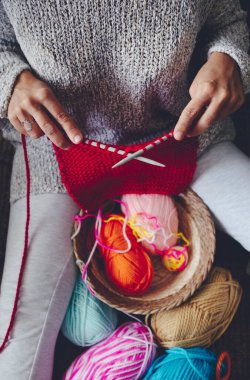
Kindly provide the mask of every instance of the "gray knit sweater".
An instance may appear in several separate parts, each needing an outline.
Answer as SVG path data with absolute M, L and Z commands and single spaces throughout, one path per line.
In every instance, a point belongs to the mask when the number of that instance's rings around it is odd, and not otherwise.
M 116 144 L 128 144 L 147 140 L 173 128 L 182 110 L 189 100 L 188 90 L 193 77 L 206 58 L 208 54 L 214 51 L 225 52 L 235 59 L 240 68 L 245 91 L 250 89 L 250 60 L 247 54 L 248 46 L 248 33 L 245 20 L 246 15 L 240 8 L 238 0 L 36 0 L 0 0 L 0 123 L 4 136 L 13 142 L 16 147 L 11 189 L 11 202 L 25 196 L 26 183 L 23 156 L 19 133 L 11 126 L 7 119 L 7 110 L 16 76 L 25 69 L 29 69 L 52 88 L 60 102 L 76 121 L 85 136 L 102 142 Z M 28 139 L 28 152 L 31 171 L 32 194 L 51 192 L 65 192 L 51 144 L 45 136 L 37 140 Z M 222 123 L 218 123 L 200 137 L 200 153 L 212 142 L 233 137 L 232 126 L 228 119 Z

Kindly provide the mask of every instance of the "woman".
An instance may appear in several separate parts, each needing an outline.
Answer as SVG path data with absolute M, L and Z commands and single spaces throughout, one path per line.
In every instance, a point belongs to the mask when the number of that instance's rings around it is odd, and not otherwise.
M 55 342 L 74 284 L 76 273 L 70 242 L 71 220 L 77 208 L 63 186 L 51 142 L 62 149 L 70 149 L 70 144 L 78 144 L 85 136 L 104 143 L 127 144 L 148 140 L 174 128 L 174 136 L 178 140 L 199 134 L 199 157 L 198 166 L 192 186 L 210 207 L 219 225 L 250 251 L 249 222 L 250 162 L 231 142 L 235 133 L 227 116 L 240 107 L 250 86 L 247 30 L 244 13 L 241 9 L 238 0 L 200 1 L 189 0 L 107 1 L 97 2 L 89 0 L 48 2 L 33 0 L 0 0 L 0 113 L 2 134 L 16 146 L 11 185 L 11 207 L 6 257 L 0 297 L 0 336 L 2 342 L 8 327 L 14 301 L 22 254 L 26 209 L 25 199 L 26 179 L 22 147 L 20 143 L 20 133 L 26 135 L 31 178 L 31 214 L 29 254 L 24 273 L 15 323 L 8 343 L 0 355 L 0 374 L 11 380 L 47 380 L 51 378 Z M 199 69 L 192 70 L 194 62 Z

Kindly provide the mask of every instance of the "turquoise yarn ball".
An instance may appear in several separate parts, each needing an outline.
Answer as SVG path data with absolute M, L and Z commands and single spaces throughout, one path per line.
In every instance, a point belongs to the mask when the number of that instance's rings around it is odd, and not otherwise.
M 76 345 L 84 347 L 93 345 L 109 336 L 115 330 L 117 323 L 117 311 L 111 308 L 93 296 L 87 288 L 80 275 L 79 275 L 76 281 L 69 305 L 68 306 L 61 329 L 63 335 Z
M 156 359 L 151 366 L 143 378 L 143 380 L 193 380 L 214 380 L 216 375 L 217 356 L 214 353 L 206 349 L 199 347 L 184 349 L 185 348 L 176 347 L 176 348 L 165 350 L 165 354 Z M 225 365 L 223 362 L 222 366 L 221 375 L 225 375 Z

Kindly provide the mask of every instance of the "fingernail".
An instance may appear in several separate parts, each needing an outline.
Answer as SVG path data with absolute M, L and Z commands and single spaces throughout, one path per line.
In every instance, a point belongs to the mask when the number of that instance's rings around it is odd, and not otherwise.
M 182 132 L 179 131 L 175 132 L 174 136 L 176 140 L 183 140 L 184 137 L 184 133 Z
M 80 142 L 82 139 L 81 135 L 77 135 L 74 137 L 74 141 L 76 144 Z

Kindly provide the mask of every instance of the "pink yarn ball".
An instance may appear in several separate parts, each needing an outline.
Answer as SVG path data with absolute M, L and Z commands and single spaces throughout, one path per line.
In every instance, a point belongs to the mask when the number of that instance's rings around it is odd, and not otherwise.
M 166 250 L 170 247 L 176 244 L 178 237 L 174 234 L 178 234 L 178 214 L 174 202 L 170 196 L 157 194 L 126 194 L 122 196 L 122 201 L 126 203 L 128 208 L 128 215 L 129 219 L 139 213 L 144 213 L 151 217 L 155 217 L 157 219 L 147 219 L 142 216 L 138 216 L 138 221 L 141 225 L 141 226 L 147 230 L 154 228 L 155 223 L 158 221 L 159 226 L 165 231 L 166 240 L 161 230 L 156 232 L 155 240 L 152 244 L 144 240 L 141 243 L 148 253 L 154 254 L 162 252 Z M 123 205 L 122 210 L 125 214 L 125 208 Z
M 147 370 L 155 358 L 156 352 L 156 347 L 151 330 L 146 326 L 138 322 L 122 324 L 112 335 L 102 342 L 97 344 L 76 358 L 64 375 L 63 380 L 106 380 L 111 379 L 122 380 L 120 379 L 132 380 L 139 379 Z
M 187 247 L 177 246 L 175 246 L 170 248 L 167 252 L 165 252 L 162 258 L 163 265 L 170 271 L 179 272 L 177 271 L 182 271 L 186 266 L 188 262 L 188 254 Z

